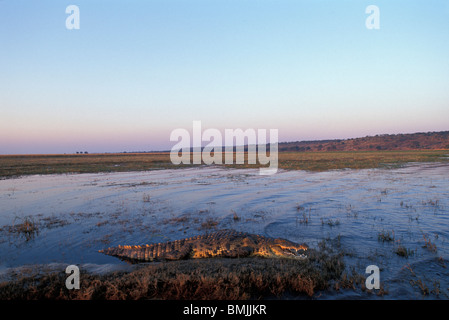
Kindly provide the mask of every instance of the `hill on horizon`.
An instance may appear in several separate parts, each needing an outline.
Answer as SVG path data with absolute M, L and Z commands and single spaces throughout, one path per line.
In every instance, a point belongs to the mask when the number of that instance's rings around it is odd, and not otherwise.
M 425 132 L 402 134 L 380 134 L 373 136 L 369 136 L 357 138 L 300 141 L 286 142 L 278 142 L 278 152 L 308 152 L 341 151 L 395 151 L 418 150 L 449 150 L 449 131 L 441 131 L 439 132 Z M 147 153 L 170 152 L 170 150 L 162 150 L 157 151 L 125 151 L 121 153 Z M 248 151 L 248 145 L 244 145 L 244 150 Z M 194 148 L 190 148 L 191 152 L 196 150 Z M 235 152 L 236 148 L 234 145 L 233 149 Z M 201 147 L 198 151 L 205 147 Z M 224 152 L 224 147 L 221 148 Z
M 449 131 L 442 131 L 440 132 L 435 132 L 403 134 L 383 134 L 358 138 L 308 141 L 282 142 L 278 144 L 278 150 L 283 152 L 288 151 L 301 151 L 305 152 L 310 151 L 364 151 L 387 150 L 434 150 L 449 149 Z

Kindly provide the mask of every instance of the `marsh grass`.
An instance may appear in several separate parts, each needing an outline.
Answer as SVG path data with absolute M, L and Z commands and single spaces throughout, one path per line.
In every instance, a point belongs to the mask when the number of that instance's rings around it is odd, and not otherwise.
M 311 214 L 312 208 L 309 208 L 308 210 L 304 207 L 300 205 L 297 206 L 298 216 L 296 217 L 296 221 L 297 225 L 298 223 L 302 225 L 308 225 L 311 220 Z
M 144 194 L 143 197 L 143 202 L 147 203 L 151 202 L 151 198 L 149 194 Z
M 382 230 L 384 231 L 379 232 L 378 235 L 378 241 L 386 242 L 390 242 L 394 241 L 394 231 L 391 231 L 393 232 Z
M 310 214 L 308 215 L 304 212 L 303 212 L 301 217 L 297 217 L 297 223 L 301 224 L 308 225 L 308 224 L 310 220 Z
M 338 219 L 332 220 L 334 219 L 328 218 L 326 219 L 320 218 L 322 226 L 323 225 L 327 225 L 331 227 L 337 226 L 340 225 L 340 220 Z
M 366 277 L 363 275 L 359 273 L 353 268 L 352 267 L 351 273 L 344 271 L 341 276 L 334 284 L 334 288 L 337 292 L 343 289 L 349 289 L 356 290 L 359 286 L 363 292 L 367 290 L 365 284 Z
M 425 243 L 423 247 L 423 248 L 427 248 L 429 251 L 433 252 L 437 252 L 437 248 L 435 244 L 431 242 L 430 238 L 425 234 L 423 234 L 423 238 Z
M 298 169 L 312 171 L 326 171 L 332 169 L 356 169 L 379 168 L 395 168 L 400 167 L 409 162 L 446 162 L 449 160 L 442 157 L 448 151 L 440 150 L 424 150 L 422 151 L 356 151 L 334 152 L 283 152 L 279 153 L 279 167 L 283 169 Z
M 398 256 L 407 258 L 415 254 L 415 251 L 411 249 L 409 249 L 402 245 L 400 241 L 398 240 L 395 248 L 394 251 Z
M 438 207 L 440 206 L 439 201 L 438 199 L 434 200 L 430 199 L 431 200 L 424 201 L 423 199 L 422 204 L 423 205 L 429 205 L 435 207 L 439 208 Z
M 0 156 L 0 177 L 6 178 L 34 174 L 49 174 L 80 173 L 115 172 L 137 171 L 183 167 L 171 164 L 169 153 L 151 153 L 145 154 L 135 153 L 118 153 L 116 154 L 98 154 L 76 155 L 5 155 Z
M 240 221 L 241 219 L 234 210 L 231 210 L 231 211 L 233 214 L 233 221 L 236 222 Z
M 352 204 L 347 204 L 344 209 L 346 212 L 346 216 L 349 218 L 358 218 L 359 213 L 358 212 Z
M 248 259 L 213 259 L 178 261 L 145 266 L 138 270 L 128 273 L 115 273 L 102 276 L 86 274 L 81 274 L 80 290 L 67 290 L 64 286 L 66 275 L 62 273 L 57 273 L 36 277 L 27 277 L 11 282 L 0 284 L 0 299 L 65 299 L 84 300 L 95 299 L 114 300 L 131 299 L 135 300 L 144 299 L 194 300 L 199 299 L 225 300 L 258 299 L 265 297 L 278 298 L 285 294 L 290 294 L 312 296 L 318 290 L 327 289 L 327 280 L 340 276 L 331 270 L 315 269 L 313 265 L 299 261 L 289 260 L 246 258 Z
M 32 217 L 28 216 L 26 217 L 18 218 L 16 217 L 13 224 L 2 227 L 0 230 L 9 234 L 17 235 L 21 237 L 24 237 L 27 242 L 33 239 L 38 235 L 39 231 L 39 223 Z
M 172 165 L 169 152 L 160 152 L 158 153 L 126 153 L 104 154 L 62 155 L 0 155 L 0 178 L 9 178 L 26 175 L 37 174 L 89 173 L 106 172 L 119 172 L 185 168 L 199 165 L 188 164 Z M 447 150 L 422 150 L 418 151 L 356 151 L 334 152 L 279 152 L 279 168 L 289 170 L 324 171 L 336 169 L 396 168 L 410 162 L 449 162 L 449 157 L 445 157 Z M 260 168 L 261 164 L 247 164 L 247 154 L 245 154 L 245 163 L 223 165 L 227 167 L 240 168 Z
M 443 293 L 441 287 L 440 283 L 438 280 L 434 280 L 436 279 L 431 280 L 433 288 L 432 291 L 429 287 L 429 284 L 415 273 L 415 272 L 410 265 L 406 265 L 404 268 L 409 270 L 411 274 L 414 277 L 408 282 L 414 287 L 418 287 L 420 291 L 423 296 L 427 296 L 431 294 L 438 296 Z
M 201 226 L 197 229 L 200 230 L 206 230 L 215 229 L 219 223 L 220 222 L 216 219 L 211 217 L 207 217 L 205 221 L 201 223 Z
M 12 281 L 0 283 L 0 299 L 24 300 L 33 299 L 97 300 L 154 299 L 189 300 L 211 300 L 270 299 L 281 299 L 285 297 L 299 296 L 312 297 L 321 291 L 331 289 L 337 286 L 342 289 L 355 287 L 345 285 L 349 279 L 343 275 L 344 270 L 343 255 L 333 239 L 325 239 L 319 243 L 319 249 L 308 251 L 308 258 L 304 260 L 286 259 L 251 258 L 227 259 L 221 258 L 197 259 L 139 265 L 133 272 L 117 272 L 101 275 L 88 274 L 81 269 L 79 290 L 67 290 L 65 286 L 66 274 L 61 272 L 15 275 Z M 353 283 L 360 283 L 361 278 L 352 278 Z

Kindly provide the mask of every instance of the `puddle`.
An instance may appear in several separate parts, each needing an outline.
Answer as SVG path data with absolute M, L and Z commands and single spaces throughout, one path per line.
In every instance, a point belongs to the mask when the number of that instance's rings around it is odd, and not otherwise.
M 348 270 L 352 269 L 363 275 L 367 266 L 373 264 L 379 266 L 382 285 L 388 292 L 383 299 L 449 299 L 448 249 L 449 231 L 449 164 L 414 164 L 398 169 L 338 170 L 328 172 L 280 171 L 272 176 L 260 176 L 257 169 L 230 169 L 209 167 L 141 172 L 32 176 L 0 181 L 0 271 L 31 265 L 65 266 L 75 264 L 100 270 L 110 270 L 111 266 L 120 268 L 126 266 L 120 260 L 98 253 L 98 249 L 123 244 L 143 244 L 184 238 L 222 228 L 227 228 L 308 243 L 313 249 L 324 238 L 338 238 L 346 254 L 345 261 Z M 348 290 L 325 293 L 320 297 L 324 299 L 378 298 L 375 294 Z

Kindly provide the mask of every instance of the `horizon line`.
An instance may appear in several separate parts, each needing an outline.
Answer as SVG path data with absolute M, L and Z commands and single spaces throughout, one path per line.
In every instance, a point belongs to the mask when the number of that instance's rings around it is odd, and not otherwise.
M 96 155 L 105 154 L 119 154 L 156 153 L 168 153 L 172 150 L 151 150 L 117 151 L 91 152 L 86 150 L 80 151 L 60 153 L 0 153 L 1 156 L 7 156 L 40 155 L 69 155 L 98 154 Z M 278 142 L 278 144 L 300 143 L 322 142 L 343 141 L 373 137 L 381 137 L 403 135 L 427 134 L 444 133 L 449 132 L 449 130 L 442 131 L 435 131 L 403 133 L 381 134 L 370 135 L 348 138 L 321 139 L 313 140 L 294 140 L 288 141 Z M 192 146 L 190 152 L 195 152 Z M 216 148 L 222 147 L 223 148 L 227 146 L 216 146 Z M 234 148 L 243 146 L 233 146 Z M 270 145 L 270 143 L 266 143 L 265 145 Z M 248 146 L 246 143 L 243 147 Z M 263 144 L 255 144 L 258 146 Z M 215 148 L 212 145 L 211 148 Z

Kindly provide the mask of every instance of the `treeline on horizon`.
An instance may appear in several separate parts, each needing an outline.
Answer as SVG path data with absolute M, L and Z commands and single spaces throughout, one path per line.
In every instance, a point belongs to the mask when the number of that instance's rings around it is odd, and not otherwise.
M 279 144 L 279 151 L 362 151 L 385 150 L 397 151 L 414 150 L 428 150 L 449 149 L 449 131 L 443 131 L 441 132 L 434 132 L 403 134 L 384 134 L 357 138 L 328 140 L 306 141 L 287 142 Z

